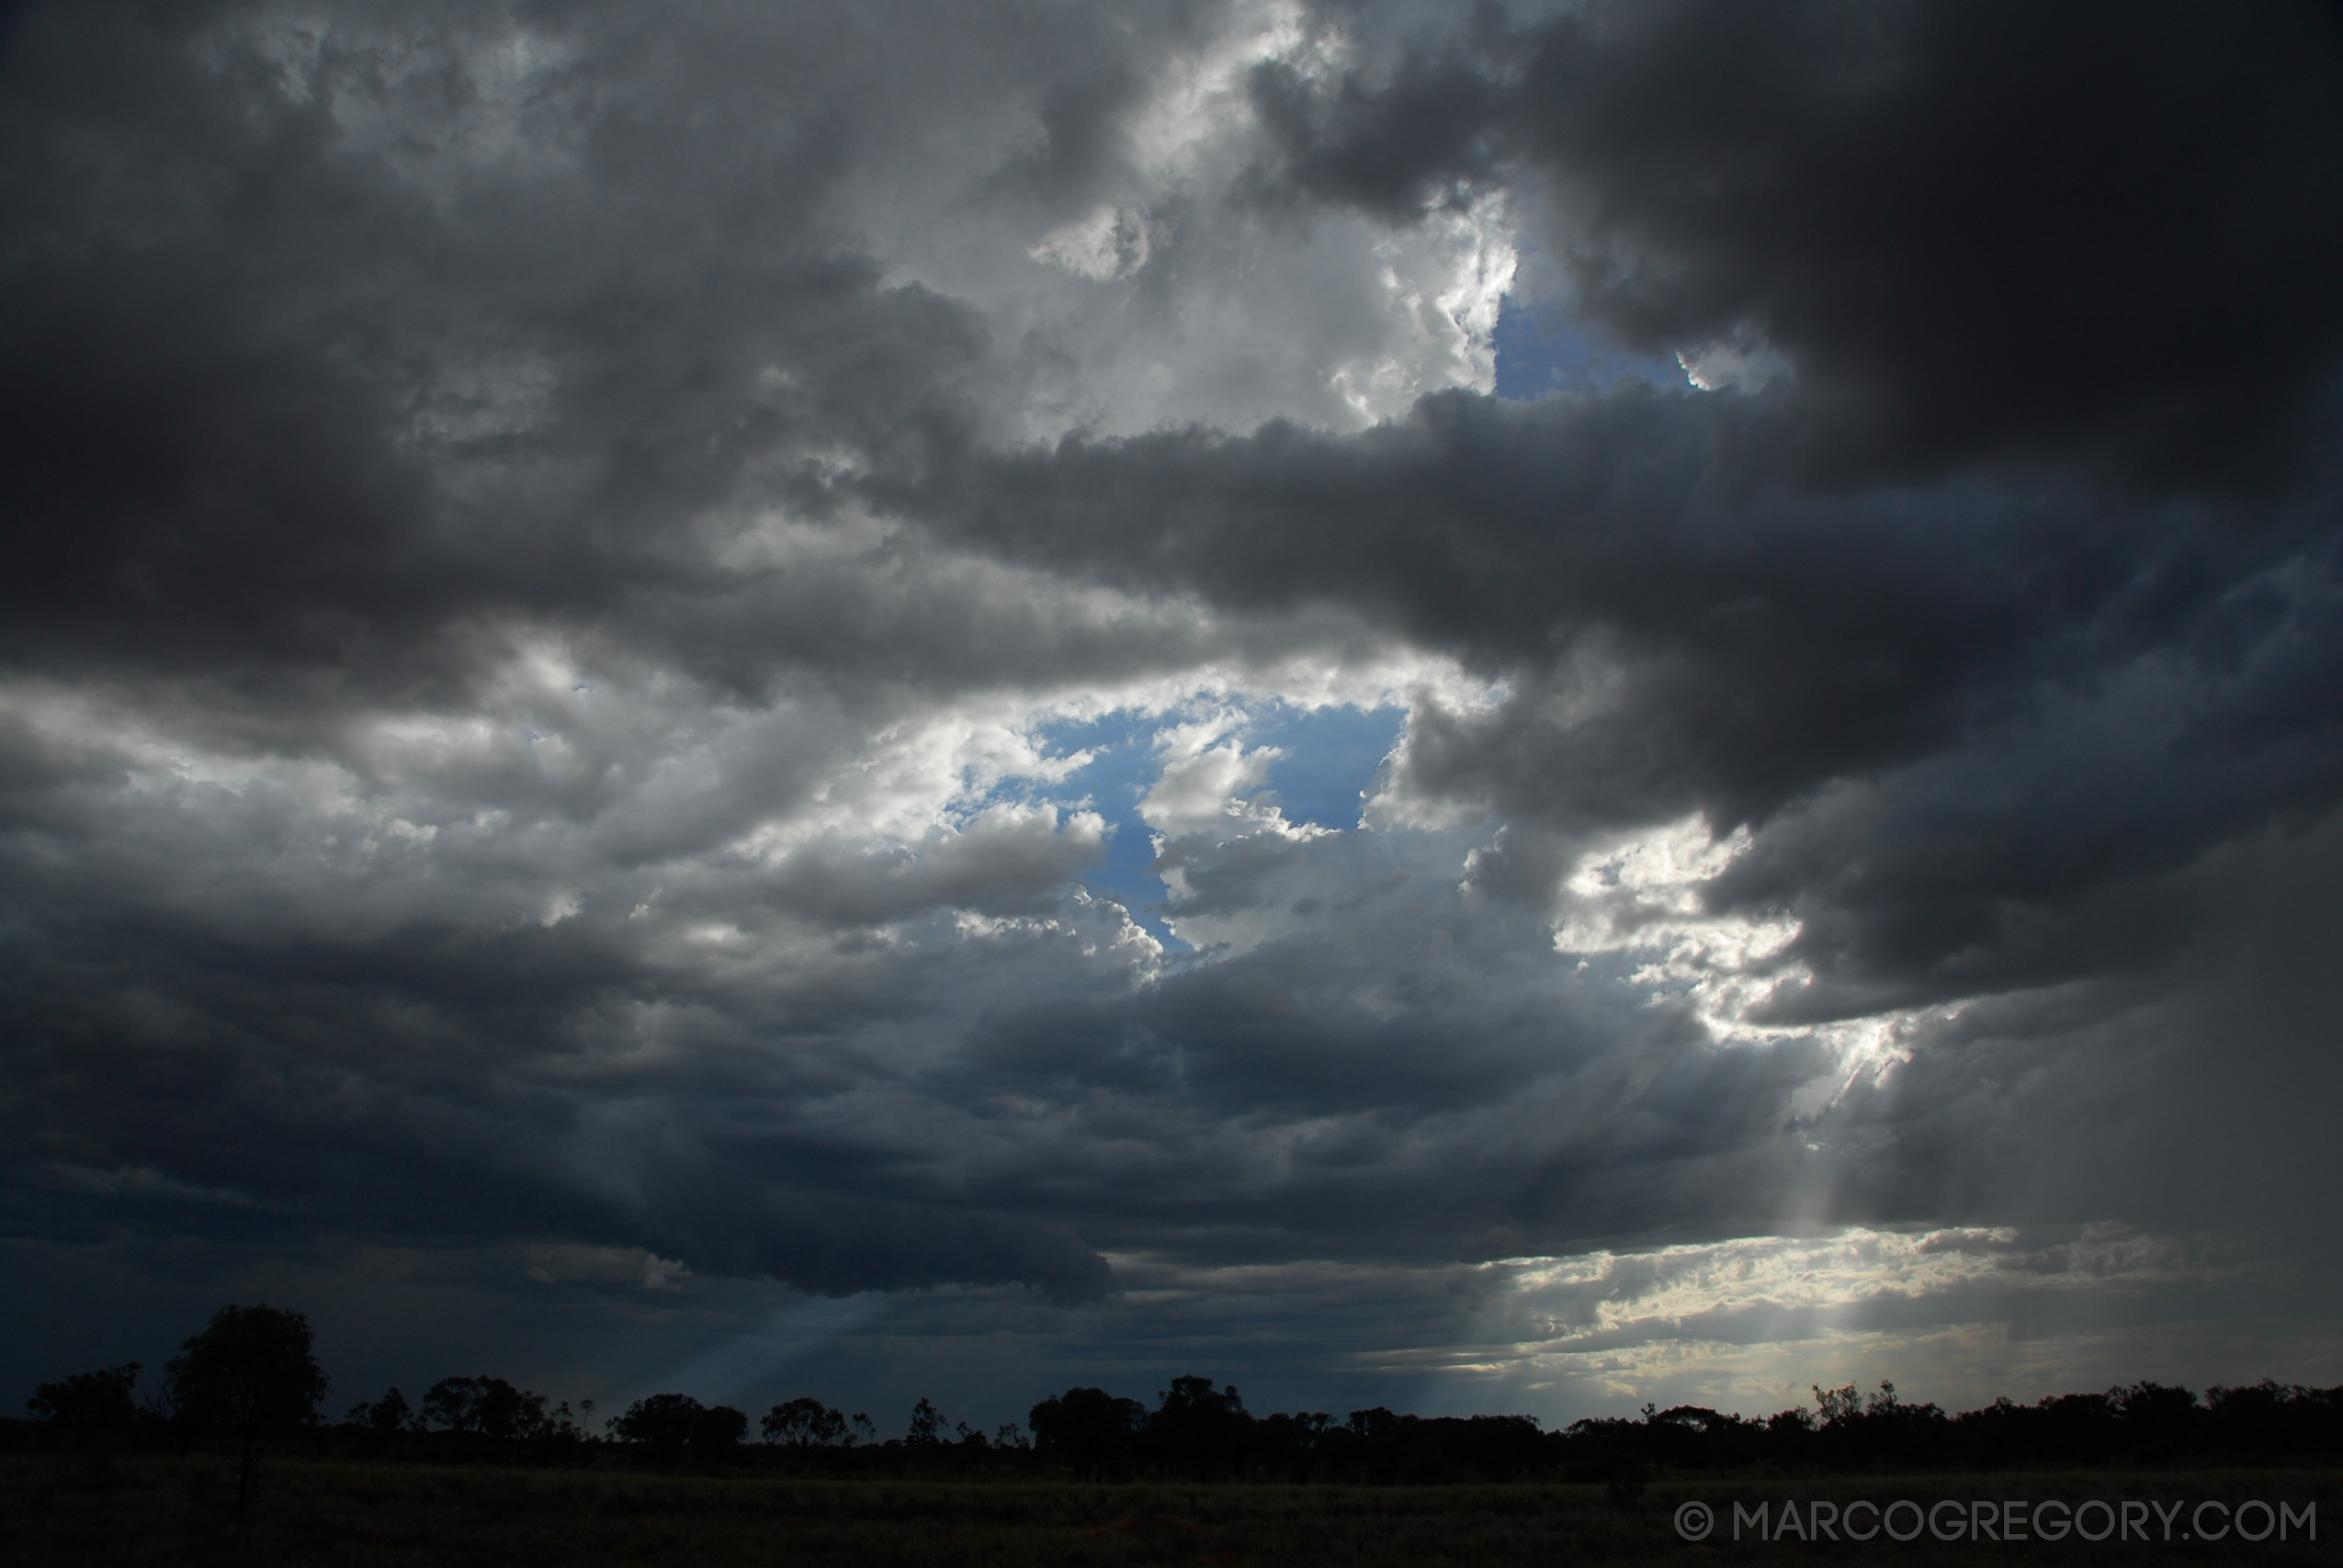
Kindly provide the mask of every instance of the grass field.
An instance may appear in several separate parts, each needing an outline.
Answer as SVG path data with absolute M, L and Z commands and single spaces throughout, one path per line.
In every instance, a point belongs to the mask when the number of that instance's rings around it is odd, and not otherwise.
M 1613 1506 L 1602 1487 L 1537 1483 L 1399 1487 L 890 1480 L 813 1481 L 283 1460 L 270 1464 L 247 1522 L 232 1522 L 233 1475 L 223 1461 L 205 1460 L 18 1460 L 0 1461 L 0 1559 L 28 1564 L 734 1564 L 1556 1563 L 1624 1561 L 1797 1561 L 2343 1563 L 2343 1472 L 2318 1470 L 1836 1478 L 1803 1476 L 1657 1482 L 1632 1510 Z M 1732 1504 L 1779 1503 L 1795 1500 L 2102 1499 L 2185 1503 L 2171 1539 L 2041 1541 L 1822 1541 L 1729 1540 Z M 2315 1503 L 2318 1539 L 2263 1542 L 2179 1540 L 2190 1510 L 2206 1499 Z M 1720 1523 L 1706 1541 L 1685 1542 L 1673 1526 L 1676 1507 L 1696 1498 L 1715 1506 Z

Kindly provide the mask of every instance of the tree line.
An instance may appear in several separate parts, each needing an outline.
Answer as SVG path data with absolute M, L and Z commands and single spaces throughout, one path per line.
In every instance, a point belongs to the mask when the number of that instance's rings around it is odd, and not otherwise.
M 1604 1482 L 1625 1506 L 1658 1474 L 1772 1469 L 2001 1468 L 2127 1463 L 2277 1463 L 2343 1454 L 2343 1390 L 2262 1382 L 2196 1392 L 2151 1382 L 1958 1412 L 1900 1399 L 1891 1382 L 1866 1395 L 1852 1386 L 1814 1390 L 1815 1402 L 1754 1419 L 1691 1404 L 1545 1429 L 1531 1416 L 1423 1417 L 1378 1407 L 1349 1413 L 1250 1413 L 1237 1387 L 1194 1375 L 1172 1378 L 1153 1403 L 1077 1386 L 1033 1405 L 1026 1423 L 985 1431 L 948 1420 L 929 1399 L 917 1401 L 902 1437 L 880 1439 L 874 1421 L 803 1396 L 775 1405 L 753 1423 L 747 1412 L 678 1393 L 654 1393 L 599 1420 L 592 1400 L 572 1407 L 488 1374 L 444 1377 L 413 1403 L 396 1387 L 330 1421 L 323 1411 L 330 1386 L 304 1314 L 264 1305 L 228 1305 L 187 1341 L 143 1395 L 136 1361 L 40 1383 L 27 1405 L 32 1420 L 6 1422 L 6 1445 L 103 1452 L 223 1450 L 238 1461 L 240 1513 L 261 1454 L 275 1448 L 361 1458 L 750 1467 L 828 1474 L 1002 1472 L 1106 1481 L 1148 1477 L 1403 1483 L 1538 1478 Z

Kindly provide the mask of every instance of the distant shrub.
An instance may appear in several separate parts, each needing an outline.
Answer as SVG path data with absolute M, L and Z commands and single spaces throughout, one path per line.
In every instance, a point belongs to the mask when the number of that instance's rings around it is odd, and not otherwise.
M 132 1395 L 142 1366 L 134 1360 L 114 1368 L 74 1374 L 58 1382 L 40 1383 L 28 1403 L 28 1408 L 57 1433 L 74 1435 L 126 1428 L 138 1420 L 141 1414 Z
M 745 1413 L 727 1405 L 705 1406 L 692 1396 L 677 1393 L 660 1393 L 634 1402 L 626 1412 L 609 1421 L 610 1431 L 619 1439 L 658 1450 L 705 1454 L 730 1450 L 744 1440 L 749 1424 Z
M 361 1402 L 351 1408 L 347 1416 L 348 1420 L 377 1434 L 389 1434 L 406 1430 L 417 1421 L 414 1412 L 401 1390 L 393 1386 L 379 1400 L 371 1403 Z
M 474 1433 L 495 1438 L 526 1438 L 548 1436 L 555 1427 L 545 1396 L 517 1387 L 501 1379 L 483 1375 L 477 1377 L 449 1377 L 437 1382 L 423 1397 L 423 1420 L 450 1431 Z
M 764 1441 L 794 1448 L 828 1447 L 848 1445 L 854 1441 L 846 1415 L 810 1397 L 800 1397 L 775 1406 L 763 1417 L 759 1427 Z

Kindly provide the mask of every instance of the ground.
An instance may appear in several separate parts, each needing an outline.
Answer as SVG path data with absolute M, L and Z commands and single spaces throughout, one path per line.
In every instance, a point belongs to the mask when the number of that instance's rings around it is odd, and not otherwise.
M 1602 1486 L 1534 1483 L 1405 1487 L 1310 1485 L 1049 1483 L 1011 1478 L 843 1481 L 280 1460 L 270 1462 L 248 1521 L 232 1520 L 233 1473 L 221 1460 L 44 1458 L 0 1460 L 0 1532 L 9 1561 L 29 1564 L 1383 1564 L 1766 1560 L 2123 1563 L 2144 1561 L 2271 1564 L 2343 1562 L 2343 1470 L 2308 1470 L 1839 1477 L 1661 1478 L 1626 1507 Z M 1733 1506 L 1798 1501 L 2039 1499 L 2182 1502 L 2170 1539 L 2042 1541 L 1820 1542 L 1730 1538 Z M 2317 1540 L 2291 1526 L 2286 1543 L 2181 1540 L 2191 1511 L 2205 1498 L 2231 1506 L 2256 1498 L 2316 1507 Z M 1689 1543 L 1676 1529 L 1677 1509 L 1695 1500 L 1714 1506 L 1719 1521 L 1707 1540 Z

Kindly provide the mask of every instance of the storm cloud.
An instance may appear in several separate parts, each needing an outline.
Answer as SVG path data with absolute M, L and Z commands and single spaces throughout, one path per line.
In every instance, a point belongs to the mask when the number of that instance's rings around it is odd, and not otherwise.
M 1590 6 L 1444 8 L 1230 3 L 1154 6 L 33 5 L 0 23 L 0 458 L 11 567 L 0 581 L 0 1182 L 19 1382 L 165 1345 L 225 1292 L 306 1293 L 364 1374 L 430 1379 L 502 1345 L 540 1387 L 856 1395 L 909 1375 L 1004 1416 L 1064 1382 L 1231 1369 L 1296 1399 L 1579 1413 L 1671 1390 L 1758 1404 L 1849 1371 L 1956 1401 L 2028 1393 L 2065 1359 L 2119 1377 L 2332 1379 L 2336 874 L 2343 866 L 2343 33 L 2331 8 Z M 1500 399 L 1535 356 L 1615 368 Z

